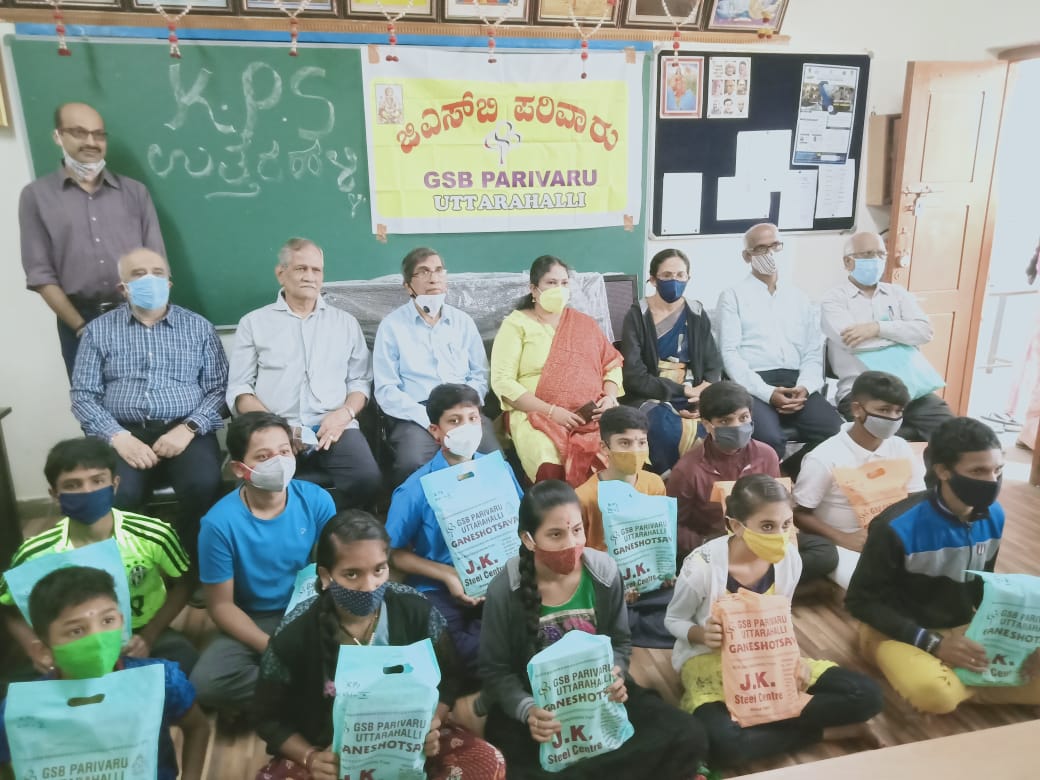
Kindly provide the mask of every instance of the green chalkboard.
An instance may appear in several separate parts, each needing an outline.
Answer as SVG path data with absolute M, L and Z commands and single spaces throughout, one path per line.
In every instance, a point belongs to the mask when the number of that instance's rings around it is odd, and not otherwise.
M 166 42 L 77 42 L 73 58 L 57 57 L 54 41 L 8 36 L 28 135 L 28 146 L 37 176 L 53 170 L 61 158 L 51 139 L 54 106 L 73 99 L 90 103 L 104 115 L 110 138 L 107 158 L 112 169 L 144 182 L 155 200 L 172 269 L 175 301 L 200 313 L 218 325 L 235 324 L 244 313 L 272 301 L 277 288 L 273 273 L 278 248 L 291 235 L 311 237 L 326 248 L 326 280 L 366 279 L 398 271 L 401 258 L 414 246 L 433 245 L 453 271 L 524 271 L 538 254 L 561 256 L 577 269 L 641 273 L 644 247 L 643 227 L 534 232 L 503 234 L 391 235 L 384 244 L 372 236 L 364 133 L 360 49 L 348 46 L 304 47 L 297 58 L 287 56 L 287 46 L 195 42 L 182 46 L 183 60 L 170 59 Z M 646 58 L 643 85 L 649 82 L 650 61 Z

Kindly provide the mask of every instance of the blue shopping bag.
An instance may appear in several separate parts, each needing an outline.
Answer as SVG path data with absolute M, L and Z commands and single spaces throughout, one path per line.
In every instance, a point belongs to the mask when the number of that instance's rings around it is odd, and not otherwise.
M 916 347 L 900 344 L 895 344 L 876 350 L 857 352 L 856 355 L 868 369 L 890 373 L 900 378 L 908 389 L 911 399 L 915 400 L 944 387 L 946 383 L 942 377 Z
M 82 566 L 104 570 L 113 577 L 117 600 L 124 617 L 124 639 L 129 641 L 132 631 L 131 597 L 125 567 L 115 539 L 108 539 L 70 550 L 42 555 L 7 571 L 4 575 L 14 601 L 26 621 L 30 622 L 28 604 L 32 589 L 41 578 L 53 571 L 71 566 Z
M 45 680 L 10 684 L 4 718 L 15 777 L 19 780 L 98 778 L 154 779 L 158 770 L 158 744 L 165 702 L 165 673 L 162 663 L 143 666 L 112 672 L 101 677 L 77 680 Z
M 635 733 L 623 703 L 610 701 L 606 689 L 616 680 L 613 674 L 614 658 L 610 637 L 573 629 L 556 642 L 533 656 L 529 662 L 527 669 L 536 705 L 551 712 L 563 727 L 553 741 L 540 744 L 540 764 L 547 772 L 558 772 L 584 759 L 617 749 Z
M 608 552 L 618 566 L 626 590 L 634 589 L 641 594 L 657 590 L 666 582 L 674 580 L 677 552 L 677 500 L 672 497 L 642 494 L 626 482 L 619 480 L 605 480 L 598 483 L 598 500 L 603 522 L 604 535 Z
M 341 646 L 337 663 L 333 712 L 333 748 L 339 756 L 339 774 L 341 778 L 386 777 L 398 780 L 426 780 L 424 747 L 439 700 L 440 672 L 431 640 L 426 639 L 407 646 Z
M 480 458 L 427 474 L 420 479 L 421 486 L 434 513 L 466 595 L 476 598 L 484 596 L 491 581 L 518 550 L 518 515 L 520 499 L 516 491 L 511 471 L 500 452 L 496 451 Z

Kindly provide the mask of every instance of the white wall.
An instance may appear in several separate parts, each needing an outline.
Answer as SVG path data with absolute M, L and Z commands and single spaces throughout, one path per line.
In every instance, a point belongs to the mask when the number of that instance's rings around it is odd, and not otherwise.
M 792 0 L 782 31 L 794 40 L 781 50 L 837 53 L 873 51 L 868 106 L 879 113 L 897 113 L 900 109 L 907 60 L 986 59 L 994 49 L 1040 41 L 1040 23 L 1033 0 L 1005 0 L 988 4 L 970 0 Z M 25 500 L 45 496 L 46 488 L 41 469 L 48 448 L 60 438 L 76 435 L 78 429 L 68 409 L 67 381 L 60 358 L 53 317 L 36 295 L 25 290 L 19 259 L 17 203 L 20 190 L 29 180 L 27 156 L 17 130 L 0 131 L 0 257 L 0 366 L 0 406 L 12 406 L 15 412 L 3 422 L 18 499 Z M 673 242 L 692 256 L 694 277 L 690 295 L 713 305 L 718 293 L 743 275 L 737 236 Z M 787 240 L 797 282 L 815 298 L 840 279 L 841 236 L 797 236 Z M 887 225 L 887 212 L 872 213 L 861 205 L 857 224 L 864 229 Z M 648 241 L 647 256 L 670 244 Z M 13 32 L 12 26 L 0 24 L 0 36 Z M 11 90 L 11 72 L 9 59 L 5 70 Z M 999 6 L 999 13 L 985 11 Z

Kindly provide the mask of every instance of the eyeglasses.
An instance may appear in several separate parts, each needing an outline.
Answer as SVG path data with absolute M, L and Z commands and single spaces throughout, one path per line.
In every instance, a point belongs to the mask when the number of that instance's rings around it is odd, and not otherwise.
M 446 267 L 443 266 L 432 269 L 423 267 L 415 270 L 412 275 L 412 279 L 417 278 L 423 280 L 427 280 L 435 276 L 444 276 L 448 273 Z
M 782 241 L 777 241 L 768 245 L 758 245 L 747 250 L 748 254 L 754 256 L 761 256 L 771 252 L 778 252 L 782 250 L 784 246 Z
M 661 281 L 689 281 L 689 274 L 685 272 L 664 272 L 656 275 L 655 278 Z
M 847 254 L 846 257 L 854 260 L 863 259 L 874 259 L 887 260 L 887 252 L 882 250 L 870 250 L 861 252 Z
M 85 140 L 89 137 L 93 137 L 95 141 L 103 142 L 107 140 L 107 131 L 103 130 L 90 130 L 80 127 L 73 127 L 69 128 L 60 128 L 59 133 L 69 136 L 76 140 L 81 141 Z

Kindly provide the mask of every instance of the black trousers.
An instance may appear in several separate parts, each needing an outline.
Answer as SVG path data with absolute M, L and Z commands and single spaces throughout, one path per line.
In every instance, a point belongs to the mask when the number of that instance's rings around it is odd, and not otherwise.
M 58 318 L 57 327 L 62 356 L 69 379 L 71 380 L 79 344 L 75 331 Z M 118 305 L 118 302 L 112 302 L 77 300 L 70 299 L 70 301 L 87 323 L 96 318 L 106 311 Z
M 713 768 L 734 766 L 778 754 L 796 750 L 819 741 L 825 728 L 865 722 L 883 709 L 881 686 L 870 677 L 838 667 L 831 667 L 807 690 L 813 697 L 806 705 L 799 717 L 782 721 L 744 728 L 733 720 L 724 702 L 712 702 L 695 709 L 694 716 L 704 725 L 710 744 L 710 764 Z
M 393 456 L 393 488 L 397 487 L 417 469 L 431 460 L 439 450 L 439 445 L 428 431 L 412 421 L 387 417 L 387 441 Z M 485 454 L 500 449 L 491 421 L 482 414 L 481 418 L 483 433 L 478 452 Z
M 298 456 L 298 479 L 318 481 L 326 475 L 340 495 L 342 506 L 337 508 L 353 508 L 370 509 L 382 486 L 381 473 L 367 441 L 359 428 L 345 430 L 339 441 L 332 444 L 328 450 L 316 451 Z
M 804 441 L 809 449 L 840 431 L 842 420 L 836 409 L 818 391 L 810 394 L 803 408 L 798 412 L 781 415 L 768 403 L 753 397 L 752 415 L 754 423 L 754 438 L 772 447 L 783 461 L 788 440 L 788 429 L 795 429 L 798 441 Z M 774 387 L 793 387 L 797 384 L 798 370 L 776 369 L 757 373 L 763 380 Z
M 912 401 L 904 408 L 903 421 L 897 435 L 909 441 L 920 441 L 927 442 L 936 429 L 944 422 L 954 416 L 952 411 L 944 400 L 934 393 L 930 393 Z M 838 404 L 838 410 L 847 420 L 851 420 L 851 394 L 847 394 Z
M 119 457 L 116 472 L 120 482 L 115 498 L 115 507 L 130 512 L 143 512 L 155 487 L 167 484 L 173 488 L 178 504 L 176 529 L 193 565 L 197 565 L 197 542 L 201 517 L 205 514 L 221 495 L 221 457 L 215 433 L 195 436 L 182 453 L 174 458 L 161 458 L 154 468 L 142 470 L 134 468 Z M 146 425 L 122 424 L 132 435 L 150 446 L 173 425 Z

